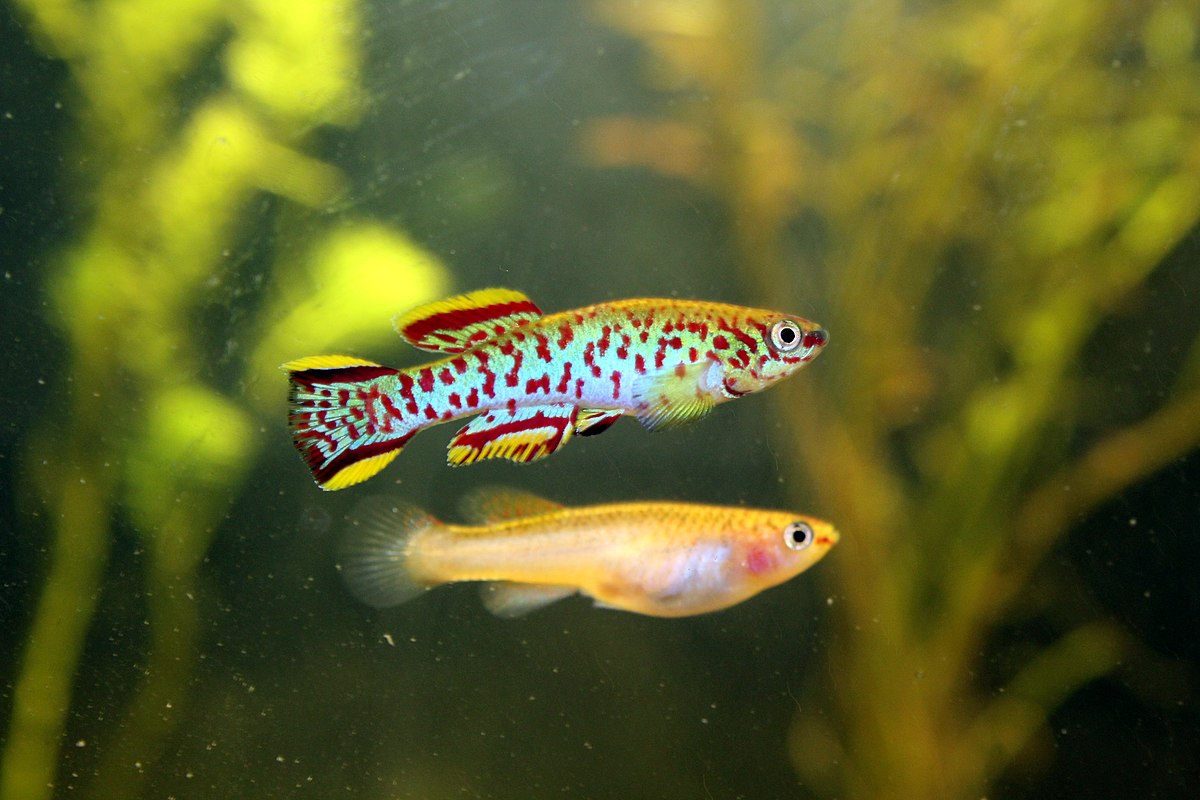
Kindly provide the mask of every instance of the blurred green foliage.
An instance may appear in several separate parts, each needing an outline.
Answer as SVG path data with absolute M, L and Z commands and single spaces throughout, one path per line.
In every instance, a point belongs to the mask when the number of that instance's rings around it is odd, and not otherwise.
M 282 380 L 274 366 L 299 353 L 367 345 L 391 333 L 378 319 L 446 291 L 445 269 L 403 236 L 373 223 L 310 224 L 278 257 L 266 285 L 266 312 L 238 336 L 258 343 L 235 352 L 251 393 L 229 394 L 212 380 L 196 318 L 209 292 L 228 278 L 232 256 L 253 232 L 246 224 L 252 200 L 269 194 L 293 203 L 293 223 L 337 200 L 344 184 L 340 172 L 303 152 L 311 133 L 322 125 L 354 125 L 360 112 L 358 10 L 349 0 L 187 0 L 164 5 L 146 0 L 19 0 L 18 4 L 43 50 L 67 62 L 79 111 L 74 157 L 80 165 L 79 233 L 57 254 L 51 306 L 70 350 L 64 406 L 42 421 L 26 461 L 35 467 L 32 487 L 47 508 L 50 561 L 23 654 L 0 769 L 0 799 L 49 798 L 62 763 L 59 753 L 76 675 L 117 524 L 126 521 L 144 542 L 150 643 L 124 716 L 114 720 L 103 758 L 86 790 L 89 797 L 133 798 L 187 706 L 198 644 L 197 569 L 260 446 L 256 414 L 283 415 Z M 214 54 L 223 64 L 222 76 L 196 95 L 196 72 L 210 68 Z
M 806 786 L 820 796 L 859 798 L 976 798 L 1033 746 L 1050 713 L 1075 689 L 1137 653 L 1140 645 L 1109 619 L 1081 619 L 1013 672 L 999 693 L 976 682 L 990 632 L 1010 614 L 1045 555 L 1083 513 L 1200 444 L 1200 385 L 1190 371 L 1145 418 L 1126 429 L 1084 429 L 1093 400 L 1082 356 L 1089 339 L 1114 307 L 1133 295 L 1200 219 L 1200 63 L 1197 59 L 1198 3 L 1082 0 L 909 3 L 896 0 L 826 4 L 596 0 L 594 17 L 642 42 L 651 60 L 646 79 L 658 90 L 679 93 L 670 120 L 612 116 L 591 120 L 580 141 L 593 164 L 645 167 L 710 188 L 729 209 L 741 267 L 762 300 L 794 309 L 803 293 L 815 293 L 834 342 L 822 363 L 775 397 L 792 430 L 793 480 L 843 532 L 836 569 L 834 650 L 827 674 L 815 670 L 791 732 L 794 763 Z M 795 246 L 791 237 L 798 221 L 820 245 L 815 253 Z

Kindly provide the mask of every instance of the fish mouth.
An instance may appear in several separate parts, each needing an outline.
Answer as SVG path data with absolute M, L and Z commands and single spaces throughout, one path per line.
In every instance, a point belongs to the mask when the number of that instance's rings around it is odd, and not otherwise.
M 818 328 L 808 332 L 803 336 L 802 347 L 809 351 L 814 351 L 825 346 L 829 339 L 828 333 L 824 329 Z
M 735 386 L 735 379 L 731 378 L 725 378 L 722 383 L 723 390 L 726 395 L 732 398 L 739 398 L 751 393 L 751 390 L 738 390 Z

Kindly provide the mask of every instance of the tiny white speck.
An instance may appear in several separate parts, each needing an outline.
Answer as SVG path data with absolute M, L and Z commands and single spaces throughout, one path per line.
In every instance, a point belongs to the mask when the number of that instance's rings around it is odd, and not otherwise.
M 81 748 L 86 747 L 86 740 L 82 739 L 79 739 L 75 744 L 76 748 Z

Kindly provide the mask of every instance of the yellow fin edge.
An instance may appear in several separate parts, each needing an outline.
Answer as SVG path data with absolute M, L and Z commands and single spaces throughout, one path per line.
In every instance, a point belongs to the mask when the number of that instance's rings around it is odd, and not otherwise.
M 319 484 L 321 489 L 328 491 L 335 491 L 355 485 L 368 479 L 382 470 L 398 456 L 402 448 L 393 451 L 376 455 L 355 463 L 338 472 L 323 484 Z
M 322 355 L 305 357 L 284 363 L 280 368 L 286 371 L 300 371 L 312 369 L 329 369 L 353 366 L 382 366 L 377 363 L 364 359 L 343 355 Z

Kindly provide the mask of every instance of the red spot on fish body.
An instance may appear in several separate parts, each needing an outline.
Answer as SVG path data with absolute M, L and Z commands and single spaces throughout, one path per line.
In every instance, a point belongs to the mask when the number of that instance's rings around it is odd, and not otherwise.
M 693 363 L 698 360 L 698 352 L 696 347 L 690 347 L 688 353 L 688 360 Z
M 460 394 L 456 392 L 451 392 L 448 398 L 450 405 L 459 410 L 462 406 L 462 400 Z
M 457 374 L 462 375 L 467 371 L 467 364 L 465 359 L 461 357 L 455 357 L 451 362 L 451 364 L 454 368 Z
M 536 352 L 539 358 L 547 362 L 551 362 L 551 353 L 549 347 L 549 340 L 541 334 L 536 334 Z
M 523 364 L 523 354 L 520 350 L 513 353 L 513 364 L 511 369 L 506 376 L 506 385 L 510 387 L 517 387 L 519 379 L 519 372 Z
M 498 347 L 499 351 L 502 355 L 510 356 L 514 354 L 515 350 L 515 345 L 511 339 L 501 342 Z
M 639 374 L 645 374 L 646 369 L 645 364 L 645 360 L 642 354 L 639 353 L 635 355 L 635 371 Z
M 745 563 L 748 570 L 753 574 L 760 575 L 773 569 L 776 564 L 776 559 L 774 555 L 770 550 L 760 547 L 754 547 L 748 552 Z
M 431 405 L 427 405 L 424 410 L 424 414 L 427 419 L 432 420 L 437 419 L 438 415 L 437 414 Z
M 495 398 L 495 390 L 496 376 L 494 372 L 490 371 L 484 371 L 485 380 L 482 389 L 483 394 L 490 398 Z
M 613 400 L 618 400 L 620 392 L 621 374 L 619 371 L 613 371 L 611 375 L 611 379 L 613 383 Z
M 650 331 L 647 327 L 640 332 L 639 337 L 640 342 L 645 343 L 647 342 L 650 334 Z
M 549 374 L 545 374 L 537 379 L 531 379 L 526 382 L 525 391 L 526 395 L 532 395 L 535 391 L 539 389 L 545 394 L 549 394 L 550 390 Z
M 515 398 L 510 398 L 506 403 L 506 409 L 510 415 L 515 415 L 516 410 L 517 406 L 517 402 Z
M 714 349 L 723 350 L 729 348 L 729 344 L 728 339 L 724 336 L 719 334 L 714 336 L 712 342 Z
M 697 335 L 702 342 L 708 337 L 708 328 L 707 323 L 701 322 L 688 322 L 685 329 L 690 333 Z
M 610 345 L 610 337 L 613 329 L 608 325 L 604 325 L 602 328 L 602 334 L 598 346 L 599 353 L 602 358 L 605 355 Z
M 569 361 L 564 363 L 563 372 L 562 376 L 556 387 L 556 391 L 559 393 L 566 393 L 571 377 L 572 364 Z
M 583 393 L 584 381 L 581 377 L 575 380 L 575 394 L 577 399 L 581 399 Z
M 432 391 L 434 383 L 434 376 L 432 370 L 428 368 L 423 368 L 419 373 L 418 384 L 423 391 L 428 393 Z
M 438 379 L 445 385 L 449 385 L 453 383 L 454 379 L 449 369 L 444 367 L 438 374 Z
M 380 401 L 387 415 L 384 425 L 384 430 L 390 433 L 391 427 L 391 419 L 402 420 L 403 416 L 400 411 L 389 396 L 385 394 L 380 396 Z
M 479 390 L 473 386 L 466 399 L 467 406 L 471 408 L 477 407 L 479 403 Z
M 755 339 L 750 336 L 740 328 L 735 326 L 723 326 L 722 329 L 733 335 L 737 339 L 747 348 L 752 351 L 756 350 L 758 344 Z
M 557 344 L 560 349 L 564 349 L 573 341 L 574 337 L 573 329 L 571 325 L 567 323 L 563 323 L 559 328 L 560 337 L 559 338 Z

